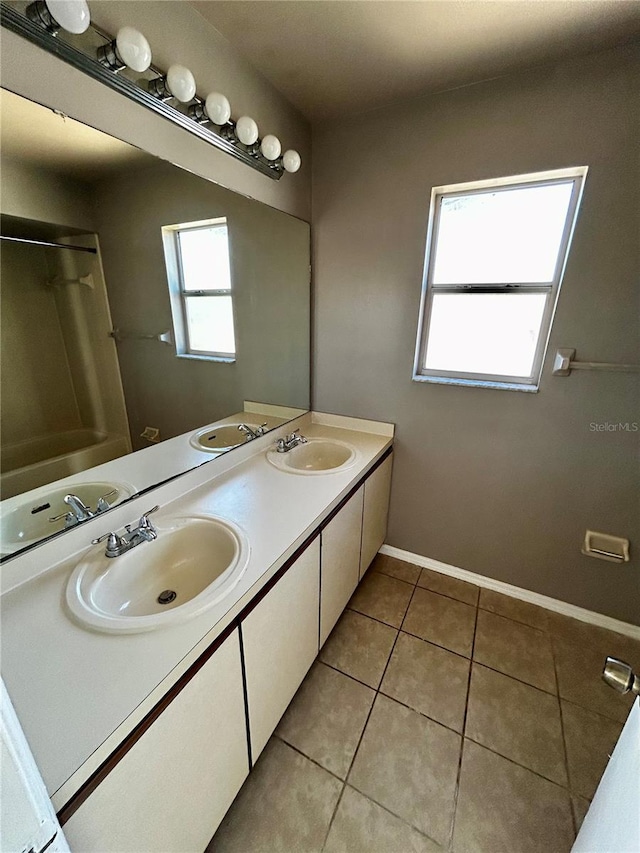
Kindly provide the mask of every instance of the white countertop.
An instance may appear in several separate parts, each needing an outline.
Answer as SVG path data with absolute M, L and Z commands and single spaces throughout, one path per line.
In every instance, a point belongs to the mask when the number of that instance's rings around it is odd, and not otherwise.
M 54 804 L 59 809 L 198 656 L 233 619 L 393 441 L 393 428 L 389 425 L 315 414 L 304 416 L 267 435 L 222 458 L 217 466 L 203 466 L 135 501 L 113 510 L 104 519 L 90 522 L 91 532 L 76 529 L 6 564 L 12 571 L 2 598 L 2 674 Z M 65 609 L 64 597 L 67 579 L 87 548 L 89 539 L 134 520 L 154 503 L 162 504 L 157 519 L 203 512 L 236 522 L 248 536 L 252 552 L 246 572 L 229 596 L 201 615 L 186 623 L 145 633 L 116 635 L 94 632 L 78 626 Z M 356 464 L 346 470 L 311 477 L 283 472 L 267 462 L 264 451 L 280 436 L 298 425 L 305 435 L 340 439 L 352 443 L 359 453 Z

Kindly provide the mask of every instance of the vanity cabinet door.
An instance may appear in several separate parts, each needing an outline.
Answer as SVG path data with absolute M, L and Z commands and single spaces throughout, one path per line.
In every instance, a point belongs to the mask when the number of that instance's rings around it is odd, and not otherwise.
M 359 574 L 364 494 L 364 484 L 321 532 L 321 600 L 320 623 L 320 645 L 323 645 L 344 609 L 359 581 Z
M 366 480 L 364 486 L 364 506 L 361 557 L 360 562 L 360 578 L 366 571 L 384 542 L 386 536 L 393 456 L 391 454 Z
M 248 756 L 239 637 L 236 629 L 153 723 L 66 823 L 64 831 L 72 851 L 104 853 L 108 851 L 139 853 L 203 852 L 248 774 Z
M 319 575 L 320 537 L 317 537 L 242 623 L 242 633 L 246 678 L 252 758 L 255 763 L 318 653 L 319 621 Z

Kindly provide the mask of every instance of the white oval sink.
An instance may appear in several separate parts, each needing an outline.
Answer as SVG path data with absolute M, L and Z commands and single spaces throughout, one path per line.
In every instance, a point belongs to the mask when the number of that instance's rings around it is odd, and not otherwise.
M 357 450 L 349 443 L 333 439 L 309 438 L 306 443 L 298 445 L 289 451 L 280 453 L 274 448 L 267 450 L 267 460 L 280 469 L 291 473 L 311 475 L 327 474 L 345 470 L 350 467 L 356 462 Z
M 246 439 L 245 435 L 238 429 L 240 423 L 233 423 L 229 424 L 222 424 L 218 426 L 208 426 L 199 430 L 190 437 L 190 444 L 198 450 L 215 453 L 223 452 L 245 443 Z M 253 430 L 259 429 L 259 424 L 247 423 L 245 424 Z
M 208 516 L 192 516 L 172 519 L 156 526 L 158 536 L 156 540 L 142 543 L 118 557 L 106 558 L 104 543 L 95 546 L 87 558 L 76 567 L 67 585 L 66 600 L 71 613 L 85 626 L 102 631 L 132 633 L 147 631 L 180 623 L 199 615 L 230 593 L 246 570 L 250 551 L 246 536 L 237 526 L 225 520 Z
M 3 550 L 22 548 L 64 529 L 65 525 L 64 517 L 55 522 L 50 522 L 50 518 L 67 513 L 70 509 L 63 500 L 66 495 L 71 493 L 77 496 L 94 511 L 100 498 L 109 495 L 105 500 L 112 506 L 131 496 L 135 491 L 133 486 L 113 482 L 101 481 L 72 484 L 55 488 L 50 491 L 42 491 L 37 495 L 2 517 L 0 525 L 0 536 Z

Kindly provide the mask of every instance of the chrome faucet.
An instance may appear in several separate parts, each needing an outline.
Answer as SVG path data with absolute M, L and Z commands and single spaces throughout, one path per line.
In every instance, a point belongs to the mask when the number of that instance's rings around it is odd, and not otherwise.
M 258 427 L 254 430 L 246 424 L 242 423 L 238 425 L 238 430 L 244 433 L 246 442 L 257 438 L 263 435 L 267 432 L 267 421 Z
M 301 444 L 307 443 L 307 438 L 300 434 L 299 428 L 295 430 L 284 438 L 281 438 L 276 441 L 276 450 L 280 453 L 288 452 L 298 445 Z
M 92 544 L 98 544 L 106 539 L 107 543 L 105 551 L 105 556 L 109 558 L 117 557 L 125 553 L 143 542 L 150 541 L 157 539 L 158 533 L 152 522 L 149 520 L 148 516 L 159 509 L 159 505 L 157 505 L 140 517 L 137 528 L 131 529 L 131 525 L 125 525 L 125 534 L 121 535 L 114 532 L 109 532 L 98 538 L 92 540 Z
M 81 498 L 72 493 L 66 495 L 63 499 L 64 503 L 71 508 L 66 512 L 56 516 L 49 518 L 50 523 L 65 519 L 65 528 L 72 527 L 97 515 L 110 509 L 110 504 L 105 499 L 117 493 L 117 489 L 113 489 L 105 495 L 100 497 L 97 502 L 96 509 L 92 510 L 83 502 Z

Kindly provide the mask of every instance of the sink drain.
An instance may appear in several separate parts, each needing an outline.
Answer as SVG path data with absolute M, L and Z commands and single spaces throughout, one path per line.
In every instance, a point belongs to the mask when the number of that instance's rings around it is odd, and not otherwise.
M 177 595 L 176 591 L 170 590 L 165 590 L 161 592 L 157 598 L 158 604 L 164 605 L 172 602 L 176 599 Z

